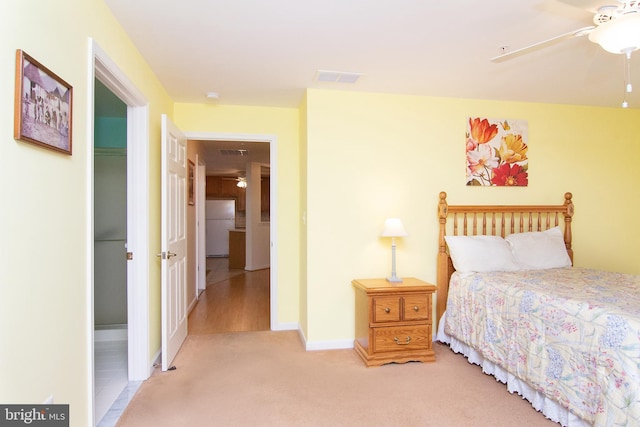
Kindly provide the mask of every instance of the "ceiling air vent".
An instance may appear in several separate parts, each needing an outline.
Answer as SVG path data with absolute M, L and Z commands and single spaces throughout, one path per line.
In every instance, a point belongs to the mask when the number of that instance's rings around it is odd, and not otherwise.
M 349 83 L 353 84 L 357 82 L 357 81 L 361 75 L 360 73 L 334 71 L 318 70 L 316 74 L 316 81 L 323 82 L 328 82 Z

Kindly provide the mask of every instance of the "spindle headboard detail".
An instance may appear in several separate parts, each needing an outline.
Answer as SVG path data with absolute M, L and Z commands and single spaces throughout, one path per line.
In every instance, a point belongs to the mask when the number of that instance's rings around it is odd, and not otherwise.
M 560 205 L 448 205 L 445 192 L 440 192 L 438 206 L 439 230 L 437 264 L 437 320 L 439 321 L 446 308 L 449 282 L 451 276 L 455 270 L 447 249 L 444 235 L 491 235 L 505 237 L 510 234 L 537 231 L 543 231 L 556 226 L 563 227 L 564 242 L 569 256 L 573 263 L 571 222 L 574 210 L 571 193 L 567 192 L 564 196 L 564 203 Z

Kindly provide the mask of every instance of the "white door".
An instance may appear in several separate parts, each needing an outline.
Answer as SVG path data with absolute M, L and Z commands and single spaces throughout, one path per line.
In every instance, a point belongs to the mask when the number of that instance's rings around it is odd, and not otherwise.
M 162 188 L 161 215 L 162 219 L 161 256 L 162 332 L 162 371 L 168 370 L 171 364 L 187 335 L 186 269 L 187 251 L 186 218 L 186 193 L 187 189 L 186 164 L 187 160 L 186 139 L 179 130 L 166 116 L 162 114 Z

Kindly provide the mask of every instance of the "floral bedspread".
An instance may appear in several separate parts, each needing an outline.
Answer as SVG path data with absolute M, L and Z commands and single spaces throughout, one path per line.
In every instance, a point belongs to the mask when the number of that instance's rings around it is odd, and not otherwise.
M 640 425 L 640 276 L 571 267 L 557 269 L 514 272 L 478 273 L 466 276 L 456 273 L 452 277 L 448 298 L 445 332 L 473 347 L 485 357 L 526 382 L 535 389 L 595 426 Z

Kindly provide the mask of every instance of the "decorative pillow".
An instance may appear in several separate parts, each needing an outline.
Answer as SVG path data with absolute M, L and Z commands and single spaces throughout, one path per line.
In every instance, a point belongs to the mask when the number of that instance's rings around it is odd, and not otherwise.
M 449 248 L 449 253 L 456 270 L 462 273 L 475 272 L 504 271 L 514 271 L 520 269 L 507 242 L 499 236 L 489 236 L 480 235 L 476 236 L 445 236 L 445 240 Z
M 540 232 L 529 232 L 507 235 L 506 240 L 510 245 L 515 258 L 522 269 L 545 269 L 565 267 L 571 266 L 572 264 L 567 252 L 562 232 L 559 226 Z

